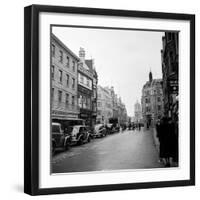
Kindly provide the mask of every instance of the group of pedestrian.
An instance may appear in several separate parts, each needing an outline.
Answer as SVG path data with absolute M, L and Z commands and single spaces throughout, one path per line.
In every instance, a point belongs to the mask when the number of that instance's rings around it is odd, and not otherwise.
M 129 123 L 128 128 L 130 130 L 139 130 L 140 132 L 142 125 L 141 123 Z
M 164 163 L 165 167 L 169 167 L 172 166 L 173 163 L 177 163 L 178 161 L 178 131 L 176 131 L 177 127 L 175 122 L 173 122 L 171 118 L 164 117 L 160 120 L 159 120 L 156 126 L 157 133 L 157 137 L 159 141 L 160 145 L 159 146 L 159 152 L 160 160 Z

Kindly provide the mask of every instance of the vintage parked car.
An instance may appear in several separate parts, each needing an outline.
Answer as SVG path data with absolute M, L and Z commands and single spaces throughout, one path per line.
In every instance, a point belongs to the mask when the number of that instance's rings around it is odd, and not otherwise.
M 63 129 L 62 128 L 60 123 L 57 123 L 53 122 L 52 125 L 52 152 L 54 155 L 56 151 L 59 150 L 67 150 L 69 148 L 71 141 L 71 136 L 67 134 L 65 134 Z
M 115 124 L 110 123 L 106 124 L 107 133 L 110 134 L 115 133 L 120 131 L 120 126 L 119 128 L 118 124 Z
M 84 125 L 76 125 L 72 127 L 71 128 L 71 144 L 76 144 L 80 145 L 85 143 L 90 142 L 91 138 L 91 134 L 89 130 L 88 132 L 88 128 Z
M 107 135 L 107 131 L 104 125 L 102 124 L 98 124 L 94 126 L 94 128 L 93 135 L 91 135 L 95 138 L 99 137 L 103 137 Z

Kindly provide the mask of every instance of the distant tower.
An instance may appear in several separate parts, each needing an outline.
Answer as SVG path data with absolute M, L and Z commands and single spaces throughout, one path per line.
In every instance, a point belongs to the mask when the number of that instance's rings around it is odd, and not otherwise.
M 138 123 L 139 122 L 141 122 L 142 116 L 142 111 L 140 103 L 139 104 L 138 99 L 134 106 L 134 111 L 135 117 L 134 115 L 135 120 L 134 121 Z
M 84 48 L 80 47 L 79 54 L 79 56 L 83 62 L 85 59 L 85 52 Z
M 150 69 L 149 78 L 149 82 L 152 82 L 153 78 L 153 76 L 151 71 Z

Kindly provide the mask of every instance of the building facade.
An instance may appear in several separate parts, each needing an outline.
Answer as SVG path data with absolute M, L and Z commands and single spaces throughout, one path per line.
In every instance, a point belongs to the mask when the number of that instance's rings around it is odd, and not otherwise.
M 84 119 L 86 125 L 92 126 L 94 125 L 93 118 L 93 109 L 92 105 L 93 93 L 93 74 L 92 72 L 86 63 L 85 58 L 85 50 L 82 48 L 80 48 L 79 52 L 79 56 L 80 60 L 78 64 L 78 103 L 80 110 L 79 118 Z
M 97 112 L 97 89 L 98 79 L 98 75 L 94 66 L 94 60 L 92 59 L 89 59 L 85 60 L 86 63 L 89 68 L 90 72 L 91 71 L 93 78 L 92 93 L 92 118 L 93 124 L 96 124 Z
M 114 90 L 114 88 L 112 85 L 111 90 L 112 103 L 113 113 L 113 118 L 118 118 L 119 117 L 118 108 L 118 99 L 117 95 Z
M 117 104 L 118 112 L 117 110 L 118 116 L 118 120 L 119 124 L 123 124 L 127 122 L 128 118 L 127 120 L 127 111 L 124 103 L 122 101 L 120 96 L 117 100 Z
M 176 32 L 165 32 L 165 36 L 162 39 L 163 48 L 161 51 L 162 66 L 163 82 L 163 87 L 164 107 L 164 113 L 166 117 L 171 117 L 174 119 L 173 120 L 177 121 L 178 113 L 178 54 L 179 56 L 178 49 L 179 51 L 178 44 L 178 33 Z
M 65 119 L 78 118 L 79 110 L 77 98 L 77 69 L 79 58 L 65 45 L 53 34 L 51 36 L 51 115 L 52 119 Z
M 143 122 L 147 128 L 150 126 L 155 126 L 155 125 L 157 122 L 157 120 L 162 118 L 164 113 L 163 99 L 162 80 L 163 79 L 153 79 L 153 76 L 151 72 L 149 74 L 149 81 L 147 81 L 143 87 L 142 92 L 141 105 L 142 103 L 142 112 Z
M 119 124 L 122 124 L 127 122 L 127 111 L 125 105 L 122 101 L 120 97 L 118 98 L 114 91 L 114 89 L 112 86 L 111 88 L 107 87 L 103 87 L 99 85 L 98 86 L 98 92 L 97 97 L 98 95 L 97 102 L 97 123 L 105 123 L 103 124 L 109 123 L 109 119 L 113 118 L 117 119 Z
M 120 110 L 121 110 L 121 114 L 119 118 L 119 124 L 126 124 L 124 123 L 128 122 L 129 119 L 128 118 L 126 107 L 124 103 L 122 103 L 120 107 L 121 107 Z
M 134 122 L 137 123 L 141 123 L 142 121 L 142 111 L 141 104 L 137 101 L 134 105 Z
M 103 87 L 99 85 L 97 87 L 97 97 L 98 95 L 97 102 L 97 123 L 101 123 L 105 124 L 109 123 L 109 119 L 113 117 L 113 113 L 112 100 L 111 92 L 109 88 L 107 87 Z

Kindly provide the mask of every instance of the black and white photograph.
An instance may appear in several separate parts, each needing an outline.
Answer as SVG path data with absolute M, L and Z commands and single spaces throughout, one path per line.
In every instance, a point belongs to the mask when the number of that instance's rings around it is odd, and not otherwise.
M 106 191 L 195 185 L 195 64 L 194 15 L 186 14 L 91 8 L 33 5 L 25 8 L 25 124 L 24 145 L 25 149 L 24 172 L 24 178 L 25 192 L 32 195 Z
M 51 174 L 68 173 L 104 172 L 138 170 L 155 170 L 179 167 L 179 31 L 158 30 L 79 26 L 70 26 L 66 24 L 51 25 L 50 38 L 50 111 L 50 147 L 50 164 Z

